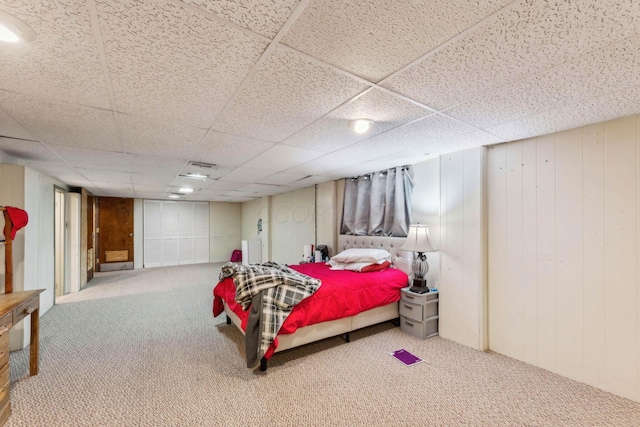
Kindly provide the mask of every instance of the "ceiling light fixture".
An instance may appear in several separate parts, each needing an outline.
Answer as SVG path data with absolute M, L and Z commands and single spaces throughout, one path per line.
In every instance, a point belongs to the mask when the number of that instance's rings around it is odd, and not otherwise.
M 0 11 L 0 41 L 15 43 L 21 41 L 30 42 L 36 39 L 36 33 L 31 27 L 19 19 L 5 12 Z
M 188 194 L 192 193 L 194 191 L 193 188 L 186 187 L 182 187 L 177 190 L 181 193 Z
M 178 175 L 183 178 L 200 179 L 204 180 L 208 179 L 210 175 L 206 174 L 194 173 L 187 173 L 183 175 Z
M 349 126 L 355 133 L 362 134 L 368 131 L 370 127 L 373 123 L 373 121 L 368 119 L 357 119 L 349 122 Z
M 177 194 L 172 194 L 168 195 L 168 197 L 173 199 L 177 199 L 181 197 L 181 195 Z

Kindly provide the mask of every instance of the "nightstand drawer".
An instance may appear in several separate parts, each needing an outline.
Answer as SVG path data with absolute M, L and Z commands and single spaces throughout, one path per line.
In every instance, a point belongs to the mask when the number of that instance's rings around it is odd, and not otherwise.
M 438 316 L 434 316 L 429 318 L 423 322 L 419 322 L 405 317 L 400 318 L 402 331 L 420 339 L 424 339 L 429 338 L 433 336 L 438 335 Z
M 418 322 L 422 322 L 423 318 L 423 305 L 418 304 L 402 300 L 399 304 L 399 315 Z

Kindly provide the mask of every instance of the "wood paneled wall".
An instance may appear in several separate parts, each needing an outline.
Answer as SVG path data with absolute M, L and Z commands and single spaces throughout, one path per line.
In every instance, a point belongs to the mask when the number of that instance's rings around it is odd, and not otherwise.
M 472 148 L 440 157 L 440 279 L 439 328 L 441 336 L 480 350 L 486 349 L 486 321 L 485 302 L 486 288 L 484 206 L 484 179 L 485 147 Z
M 490 349 L 640 402 L 640 211 L 638 206 L 640 187 L 640 139 L 638 131 L 638 115 L 626 118 L 526 140 L 494 146 L 489 149 L 487 166 L 489 338 Z

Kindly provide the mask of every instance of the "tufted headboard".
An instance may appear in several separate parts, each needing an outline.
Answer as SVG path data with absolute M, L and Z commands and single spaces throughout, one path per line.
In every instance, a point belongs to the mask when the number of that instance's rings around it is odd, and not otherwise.
M 400 247 L 405 243 L 406 237 L 365 236 L 347 235 L 338 235 L 338 244 L 337 253 L 350 248 L 371 248 L 387 250 L 392 256 L 392 263 L 394 267 L 410 275 L 412 271 L 411 265 L 413 258 L 413 253 L 401 250 Z

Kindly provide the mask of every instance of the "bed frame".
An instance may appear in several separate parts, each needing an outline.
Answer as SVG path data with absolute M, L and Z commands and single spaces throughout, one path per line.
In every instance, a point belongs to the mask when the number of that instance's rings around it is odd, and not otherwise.
M 346 342 L 350 342 L 350 332 L 362 328 L 398 318 L 398 301 L 387 305 L 371 309 L 353 316 L 343 318 L 307 326 L 298 329 L 292 334 L 278 335 L 279 344 L 275 352 L 279 352 L 328 338 L 344 334 Z M 337 253 L 349 248 L 367 248 L 386 249 L 392 256 L 392 265 L 408 274 L 411 274 L 412 253 L 399 250 L 406 238 L 400 237 L 362 236 L 340 235 L 338 239 L 338 246 Z M 227 324 L 234 323 L 244 335 L 239 317 L 224 302 L 224 308 L 227 318 Z M 263 357 L 260 363 L 260 371 L 267 371 L 267 360 Z

